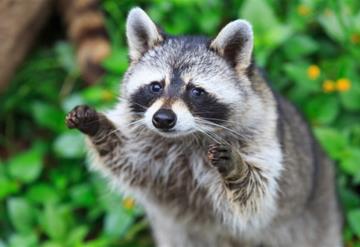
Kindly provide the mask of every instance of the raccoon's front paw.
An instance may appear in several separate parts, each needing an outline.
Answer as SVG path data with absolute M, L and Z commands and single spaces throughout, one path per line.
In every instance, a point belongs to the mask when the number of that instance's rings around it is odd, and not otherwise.
M 67 114 L 65 121 L 67 126 L 71 129 L 76 128 L 80 130 L 82 132 L 91 136 L 95 135 L 99 129 L 100 124 L 100 120 L 99 115 L 95 110 L 88 106 L 84 105 L 79 105 L 81 106 L 76 106 L 72 111 Z
M 231 153 L 231 149 L 228 145 L 220 144 L 211 144 L 208 149 L 208 157 L 210 164 L 217 168 L 220 173 L 224 176 L 226 176 L 231 172 L 232 168 Z

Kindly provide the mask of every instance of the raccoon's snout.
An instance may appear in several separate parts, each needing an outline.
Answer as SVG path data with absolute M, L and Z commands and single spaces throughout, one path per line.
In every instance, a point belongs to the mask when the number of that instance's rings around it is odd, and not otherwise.
M 174 127 L 176 123 L 177 118 L 175 113 L 171 110 L 167 109 L 159 109 L 153 116 L 152 121 L 153 125 L 157 128 L 163 130 L 168 130 Z

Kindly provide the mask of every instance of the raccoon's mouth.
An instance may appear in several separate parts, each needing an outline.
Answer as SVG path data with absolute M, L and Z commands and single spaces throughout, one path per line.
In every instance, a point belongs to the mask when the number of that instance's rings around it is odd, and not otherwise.
M 166 129 L 164 130 L 154 129 L 152 130 L 163 137 L 169 138 L 173 138 L 177 137 L 186 136 L 194 132 L 191 130 L 186 131 L 182 131 L 175 129 Z
M 159 130 L 160 132 L 169 133 L 176 132 L 176 130 L 174 129 L 165 129 L 163 130 Z

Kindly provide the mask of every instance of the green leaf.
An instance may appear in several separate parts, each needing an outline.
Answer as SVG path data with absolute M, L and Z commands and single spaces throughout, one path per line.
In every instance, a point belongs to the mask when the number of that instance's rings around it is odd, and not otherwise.
M 38 240 L 36 235 L 34 234 L 23 234 L 25 235 L 19 234 L 15 234 L 10 237 L 9 246 L 10 247 L 38 247 Z
M 332 96 L 333 95 L 322 95 L 312 98 L 310 98 L 306 103 L 306 113 L 307 115 L 311 120 L 314 124 L 329 124 L 333 122 L 337 116 L 339 112 L 339 104 L 337 98 Z
M 240 16 L 245 19 L 249 20 L 252 24 L 254 29 L 260 31 L 267 32 L 268 27 L 269 28 L 273 28 L 279 26 L 280 24 L 274 13 L 274 12 L 271 7 L 268 3 L 267 1 L 257 0 L 246 0 L 243 5 L 240 11 Z
M 352 86 L 348 91 L 340 93 L 340 97 L 342 104 L 347 110 L 354 111 L 360 110 L 360 83 L 357 83 L 356 81 L 352 83 Z
M 119 204 L 119 207 L 115 208 L 106 214 L 105 221 L 104 231 L 108 236 L 113 237 L 119 237 L 123 236 L 134 221 L 134 217 L 130 216 Z
M 52 241 L 46 241 L 45 243 L 40 246 L 43 247 L 62 247 L 64 246 L 63 243 L 60 243 Z
M 56 132 L 60 132 L 64 130 L 65 130 L 65 122 L 64 124 L 65 115 L 61 110 L 47 103 L 41 102 L 34 102 L 31 107 L 33 112 L 36 123 L 37 123 L 41 126 L 47 128 Z
M 308 36 L 304 35 L 297 35 L 292 37 L 286 42 L 284 47 L 284 51 L 289 58 L 293 60 L 301 58 L 306 55 L 310 54 L 317 50 L 319 47 L 318 43 Z
M 57 53 L 57 58 L 64 69 L 70 74 L 75 74 L 77 71 L 77 67 L 74 51 L 69 42 L 57 42 L 55 47 L 56 55 Z
M 61 135 L 57 137 L 52 148 L 59 157 L 68 158 L 78 158 L 83 157 L 85 153 L 83 136 L 80 132 L 76 130 L 77 131 L 68 131 Z
M 360 197 L 354 192 L 349 188 L 346 188 L 340 187 L 339 191 L 340 193 L 342 203 L 345 207 L 347 212 L 348 211 L 352 209 L 359 208 L 360 206 Z
M 4 240 L 3 242 L 0 238 L 0 247 L 6 247 L 6 246 L 4 242 Z
M 7 201 L 7 210 L 12 224 L 16 230 L 23 233 L 27 233 L 31 232 L 34 225 L 34 219 L 35 213 L 32 207 L 25 199 L 21 198 L 9 198 Z
M 45 207 L 44 213 L 43 214 L 40 218 L 40 222 L 45 232 L 51 239 L 56 240 L 61 240 L 66 239 L 67 225 L 66 220 L 64 216 L 64 212 L 60 208 L 53 204 L 47 204 Z
M 239 16 L 251 22 L 254 30 L 255 39 L 256 55 L 258 64 L 263 65 L 266 63 L 267 58 L 272 51 L 290 37 L 292 31 L 290 27 L 286 25 L 281 24 L 270 5 L 269 5 L 267 1 L 259 0 L 246 0 L 243 5 L 239 13 Z
M 18 154 L 12 158 L 8 162 L 8 172 L 12 177 L 17 179 L 22 182 L 26 183 L 30 183 L 36 180 L 40 175 L 43 168 L 43 160 L 45 152 L 42 143 L 37 143 L 29 150 L 22 153 Z
M 356 210 L 352 210 L 347 213 L 347 219 L 351 228 L 355 234 L 359 237 L 360 237 L 360 209 L 354 209 Z
M 7 197 L 8 196 L 19 191 L 20 187 L 19 183 L 16 182 L 16 181 L 5 176 L 5 174 L 0 174 L 0 200 Z M 0 165 L 1 167 L 1 163 Z
M 56 202 L 60 200 L 59 195 L 59 193 L 49 184 L 43 183 L 39 183 L 30 187 L 26 195 L 27 199 L 32 202 L 42 204 L 46 204 L 52 202 Z
M 354 176 L 355 177 L 359 177 L 360 179 L 360 164 L 359 166 L 360 158 L 360 149 L 354 148 L 350 148 L 352 149 L 349 149 L 344 153 L 340 163 L 342 169 L 349 174 Z
M 103 61 L 102 65 L 109 71 L 114 73 L 121 74 L 125 72 L 127 68 L 128 64 L 128 58 L 127 53 L 125 49 L 114 49 L 109 57 L 108 57 Z
M 94 86 L 87 88 L 88 89 L 82 91 L 81 95 L 84 100 L 89 104 L 94 105 L 99 105 L 104 104 L 104 103 L 113 101 L 116 97 L 116 95 L 111 91 L 107 89 L 105 89 L 100 86 Z
M 67 237 L 67 241 L 68 246 L 82 246 L 81 244 L 85 238 L 89 230 L 87 226 L 78 226 L 74 229 L 73 229 Z
M 348 146 L 348 142 L 347 138 L 343 134 L 336 130 L 331 128 L 318 127 L 314 129 L 315 134 L 320 141 L 320 142 L 329 155 L 334 159 L 338 159 L 342 157 L 344 153 L 344 152 Z
M 71 199 L 72 197 L 72 202 L 77 206 L 84 206 L 89 207 L 95 204 L 96 204 L 96 200 L 94 192 L 89 184 L 86 184 L 84 183 L 71 188 L 70 193 Z
M 319 16 L 319 22 L 326 32 L 330 37 L 337 41 L 343 42 L 346 38 L 346 33 L 345 35 L 344 29 L 341 25 L 336 15 L 333 11 L 329 10 L 328 12 L 323 14 Z
M 302 62 L 298 62 L 296 63 L 290 63 L 284 64 L 284 68 L 286 75 L 289 79 L 293 80 L 296 86 L 298 86 L 300 90 L 306 91 L 308 94 L 312 92 L 316 92 L 319 91 L 319 84 L 314 80 L 309 79 L 307 74 L 307 70 L 309 66 L 308 64 Z
M 214 31 L 220 22 L 220 19 L 221 17 L 218 12 L 207 12 L 203 14 L 201 18 L 199 18 L 199 23 L 201 28 L 205 33 L 209 34 L 213 32 L 215 32 Z
M 82 245 L 80 246 L 83 247 L 101 247 L 112 246 L 111 241 L 110 239 L 109 241 L 109 239 L 105 237 L 102 237 L 94 240 L 88 241 Z M 130 247 L 132 246 L 128 246 L 126 247 Z

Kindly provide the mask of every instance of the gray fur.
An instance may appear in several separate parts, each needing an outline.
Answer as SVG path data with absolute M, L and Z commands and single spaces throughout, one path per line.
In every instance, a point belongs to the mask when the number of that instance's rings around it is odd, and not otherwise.
M 90 152 L 95 158 L 93 167 L 107 176 L 114 187 L 133 196 L 144 207 L 152 226 L 157 246 L 278 246 L 283 247 L 326 246 L 341 247 L 341 218 L 335 193 L 334 174 L 331 162 L 319 147 L 307 125 L 290 103 L 273 93 L 258 69 L 250 64 L 252 44 L 252 31 L 248 24 L 247 40 L 251 44 L 235 46 L 241 59 L 231 61 L 218 49 L 223 44 L 227 44 L 225 36 L 215 42 L 200 37 L 166 37 L 160 42 L 147 47 L 146 51 L 142 50 L 132 62 L 124 78 L 120 102 L 115 109 L 100 117 L 99 129 L 95 135 L 89 136 Z M 153 80 L 164 80 L 166 91 L 171 85 L 171 80 L 174 69 L 185 85 L 178 89 L 179 95 L 186 92 L 186 84 L 193 83 L 205 89 L 222 106 L 226 106 L 231 114 L 218 126 L 202 116 L 196 117 L 196 112 L 180 98 L 170 100 L 164 96 L 144 106 L 145 113 L 134 113 L 130 107 L 133 94 Z M 178 110 L 179 127 L 174 134 L 159 132 L 146 119 L 154 110 L 165 106 Z M 148 20 L 140 9 L 134 9 L 129 16 L 141 16 L 140 20 Z M 240 35 L 244 23 L 240 20 Z M 182 114 L 186 115 L 184 124 L 181 119 Z M 148 23 L 143 26 L 153 26 Z

